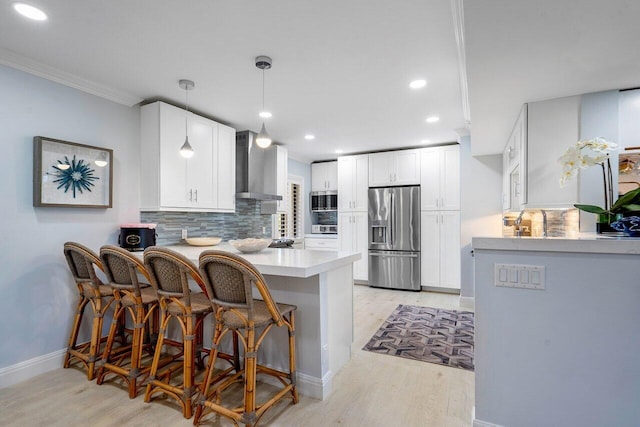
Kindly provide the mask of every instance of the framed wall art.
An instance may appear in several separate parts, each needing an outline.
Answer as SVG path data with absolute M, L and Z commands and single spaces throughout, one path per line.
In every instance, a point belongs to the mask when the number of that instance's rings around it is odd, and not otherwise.
M 34 164 L 33 206 L 38 207 L 71 207 L 94 208 L 112 208 L 113 154 L 113 150 L 39 136 L 35 136 L 34 141 Z

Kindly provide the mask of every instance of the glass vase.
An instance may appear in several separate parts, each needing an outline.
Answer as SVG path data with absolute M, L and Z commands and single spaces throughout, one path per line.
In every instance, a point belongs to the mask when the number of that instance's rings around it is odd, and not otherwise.
M 623 213 L 618 213 L 616 214 L 598 214 L 598 218 L 596 226 L 596 230 L 598 234 L 623 234 L 623 233 L 611 227 L 611 223 L 617 221 L 623 217 Z

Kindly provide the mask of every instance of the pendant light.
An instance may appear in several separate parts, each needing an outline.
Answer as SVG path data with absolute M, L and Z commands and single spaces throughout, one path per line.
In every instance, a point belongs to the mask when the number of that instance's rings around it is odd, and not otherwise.
M 185 140 L 183 144 L 180 149 L 181 156 L 187 159 L 193 157 L 194 151 L 192 147 L 189 142 L 188 135 L 188 112 L 189 114 L 188 105 L 188 91 L 194 89 L 195 85 L 193 81 L 182 79 L 179 82 L 179 87 L 185 90 L 185 108 L 186 112 L 185 117 Z
M 271 115 L 265 111 L 264 106 L 264 69 L 270 69 L 272 65 L 272 59 L 267 56 L 259 56 L 255 58 L 255 63 L 256 67 L 262 70 L 262 110 L 260 113 L 260 117 L 270 117 Z M 267 132 L 265 127 L 264 120 L 260 131 L 256 138 L 256 143 L 259 147 L 264 149 L 269 147 L 272 143 L 272 139 Z

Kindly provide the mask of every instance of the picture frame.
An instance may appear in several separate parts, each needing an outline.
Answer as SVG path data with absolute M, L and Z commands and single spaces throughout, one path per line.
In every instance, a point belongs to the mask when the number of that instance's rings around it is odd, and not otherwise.
M 33 185 L 33 207 L 40 207 L 107 208 L 112 208 L 113 160 L 113 150 L 51 138 L 40 136 L 34 136 Z

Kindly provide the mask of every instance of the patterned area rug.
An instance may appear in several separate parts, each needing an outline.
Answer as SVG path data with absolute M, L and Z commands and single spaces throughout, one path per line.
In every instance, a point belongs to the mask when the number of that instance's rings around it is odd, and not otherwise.
M 474 371 L 474 312 L 448 310 L 408 305 L 399 305 L 365 346 L 363 350 L 382 354 L 386 354 L 459 368 Z

